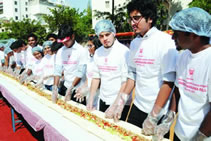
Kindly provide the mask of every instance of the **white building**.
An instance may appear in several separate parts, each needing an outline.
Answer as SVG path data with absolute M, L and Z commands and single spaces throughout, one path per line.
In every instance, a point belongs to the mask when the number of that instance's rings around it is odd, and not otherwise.
M 120 5 L 123 6 L 125 2 L 126 3 L 127 3 L 131 0 L 92 0 L 92 4 L 91 2 L 92 8 L 92 27 L 94 28 L 96 23 L 101 19 L 96 19 L 95 14 L 94 10 L 95 11 L 108 12 L 112 13 L 112 4 L 114 1 L 114 6 L 116 7 L 120 7 Z M 165 0 L 167 1 L 171 4 L 169 5 L 171 10 L 170 11 L 170 15 L 172 16 L 177 11 L 188 7 L 188 4 L 193 0 Z
M 40 20 L 40 17 L 44 14 L 50 14 L 49 8 L 55 8 L 57 3 L 62 5 L 69 6 L 65 1 L 66 0 L 0 0 L 0 19 L 8 20 L 12 18 L 14 20 L 21 20 L 25 18 L 35 19 L 36 20 Z

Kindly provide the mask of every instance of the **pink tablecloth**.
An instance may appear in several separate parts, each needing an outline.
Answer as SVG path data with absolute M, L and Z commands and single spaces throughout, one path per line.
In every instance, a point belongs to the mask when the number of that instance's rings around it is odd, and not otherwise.
M 39 131 L 43 129 L 44 133 L 44 139 L 47 141 L 54 141 L 52 140 L 61 141 L 65 141 L 69 140 L 67 139 L 62 135 L 54 128 L 48 123 L 46 122 L 42 119 L 35 113 L 33 112 L 25 105 L 19 100 L 12 95 L 5 87 L 0 84 L 0 90 L 2 94 L 12 106 L 19 114 L 21 114 L 28 123 L 35 131 Z

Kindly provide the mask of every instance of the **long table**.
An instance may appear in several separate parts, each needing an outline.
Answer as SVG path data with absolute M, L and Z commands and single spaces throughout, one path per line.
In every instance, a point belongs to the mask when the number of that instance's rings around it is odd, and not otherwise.
M 0 76 L 0 90 L 2 94 L 17 112 L 23 116 L 23 117 L 34 130 L 37 131 L 43 130 L 44 134 L 44 139 L 48 141 L 64 141 L 71 140 L 76 141 L 74 140 L 81 141 L 90 140 L 97 141 L 101 141 L 102 139 L 95 135 L 88 132 L 73 122 L 72 122 L 56 111 L 34 99 L 28 95 L 18 87 L 15 87 L 12 83 L 11 85 L 10 81 L 1 75 Z

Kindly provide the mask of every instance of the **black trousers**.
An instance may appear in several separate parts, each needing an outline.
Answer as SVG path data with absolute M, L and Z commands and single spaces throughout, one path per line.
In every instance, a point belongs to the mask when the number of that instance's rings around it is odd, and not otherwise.
M 74 98 L 75 93 L 76 95 L 76 90 L 75 92 L 74 90 L 71 96 L 71 100 L 75 101 L 76 102 L 81 104 L 86 105 L 86 97 L 85 97 L 83 102 L 76 101 L 76 98 Z M 64 85 L 62 85 L 59 91 L 59 94 L 63 96 L 65 96 L 67 89 Z
M 180 140 L 176 135 L 174 132 L 174 141 L 180 141 Z
M 122 113 L 120 120 L 121 120 L 125 121 L 127 117 L 127 116 L 130 106 L 126 105 L 125 106 Z M 100 99 L 99 110 L 103 112 L 107 111 L 105 110 L 111 105 L 106 105 L 106 103 Z
M 144 121 L 147 117 L 148 114 L 138 109 L 139 108 L 135 106 L 135 105 L 134 103 L 131 109 L 130 116 L 129 114 L 128 122 L 141 128 L 142 128 L 142 125 Z

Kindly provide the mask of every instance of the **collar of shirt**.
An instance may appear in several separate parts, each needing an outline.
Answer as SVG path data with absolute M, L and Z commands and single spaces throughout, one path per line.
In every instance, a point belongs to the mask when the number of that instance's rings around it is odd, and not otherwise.
M 66 49 L 71 49 L 76 50 L 78 45 L 79 44 L 75 41 L 73 45 L 71 46 L 73 47 L 68 48 L 65 46 Z
M 155 27 L 152 27 L 143 37 L 143 38 L 147 38 L 154 34 L 154 33 L 158 31 L 159 30 Z

